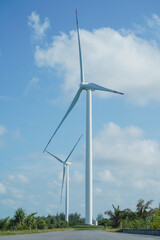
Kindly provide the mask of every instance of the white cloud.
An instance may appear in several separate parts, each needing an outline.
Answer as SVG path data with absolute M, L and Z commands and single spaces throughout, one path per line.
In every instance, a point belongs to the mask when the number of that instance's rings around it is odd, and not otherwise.
M 21 207 L 21 203 L 18 201 L 16 200 L 18 199 L 14 200 L 10 198 L 5 198 L 7 199 L 1 200 L 2 205 L 3 204 L 7 206 L 3 206 L 6 212 L 8 208 L 9 209 L 12 210 L 10 209 L 14 210 L 12 209 L 17 210 L 17 207 L 18 209 L 20 205 Z M 6 217 L 6 215 L 3 216 Z
M 150 18 L 146 18 L 147 26 L 149 27 L 148 29 L 149 35 L 150 35 L 154 36 L 155 40 L 156 38 L 159 45 L 160 35 L 160 17 L 156 14 L 152 14 L 152 17 Z
M 11 173 L 8 177 L 10 181 L 11 179 L 11 181 L 15 180 L 15 176 L 12 174 Z
M 35 77 L 33 77 L 28 83 L 27 87 L 26 85 L 25 94 L 26 94 L 32 89 L 36 87 L 37 83 L 39 82 L 39 78 Z
M 101 195 L 102 191 L 102 189 L 97 187 L 95 188 L 94 189 L 94 194 L 97 196 Z
M 157 192 L 159 192 L 160 190 L 160 181 L 158 181 L 151 179 L 138 179 L 134 182 L 133 183 L 133 187 L 135 187 L 137 189 L 141 190 L 148 189 L 152 189 Z
M 126 98 L 134 102 L 142 105 L 145 104 L 151 100 L 160 100 L 160 94 L 159 96 L 160 86 L 159 80 L 160 72 L 160 50 L 157 45 L 134 35 L 133 33 L 127 33 L 127 31 L 117 31 L 110 28 L 101 28 L 91 32 L 84 30 L 80 31 L 82 50 L 85 78 L 87 82 L 94 82 L 113 89 L 126 92 Z M 35 53 L 35 58 L 37 66 L 42 67 L 48 66 L 55 69 L 59 76 L 63 77 L 64 81 L 63 86 L 63 91 L 70 91 L 73 93 L 78 86 L 79 82 L 79 65 L 77 40 L 76 31 L 72 31 L 67 35 L 61 32 L 61 35 L 54 37 L 53 40 L 52 45 L 46 48 L 37 47 Z M 111 94 L 101 94 L 99 95 L 108 97 L 113 95 Z
M 47 208 L 46 207 L 46 211 L 48 214 L 52 214 L 53 212 L 53 210 L 55 210 L 59 207 L 57 205 L 53 204 L 49 204 Z
M 13 136 L 17 139 L 20 138 L 21 135 L 20 130 L 18 127 L 15 131 L 15 136 Z
M 11 100 L 13 98 L 6 96 L 0 96 L 0 100 L 5 100 L 3 101 Z
M 19 128 L 17 127 L 14 131 L 13 129 L 12 136 L 13 140 L 17 140 L 20 139 L 18 140 L 23 139 L 21 137 L 21 133 Z
M 6 192 L 6 188 L 4 184 L 0 182 L 0 194 L 6 194 L 7 190 Z
M 77 183 L 82 183 L 84 180 L 84 176 L 81 172 L 77 171 L 76 170 L 73 176 L 72 175 L 71 181 Z
M 28 24 L 34 31 L 34 38 L 37 40 L 42 39 L 43 36 L 44 38 L 46 30 L 50 27 L 50 24 L 48 18 L 46 18 L 44 19 L 44 23 L 42 24 L 40 23 L 40 19 L 39 15 L 35 12 L 32 12 L 30 16 L 28 18 Z
M 60 189 L 59 188 L 61 187 L 62 183 L 61 184 L 62 180 L 62 171 L 61 174 L 59 178 L 59 181 L 55 180 L 52 180 L 47 183 L 48 188 Z
M 20 182 L 20 183 L 24 183 L 25 184 L 29 183 L 29 182 L 28 178 L 21 174 L 18 174 L 18 178 Z
M 98 172 L 98 180 L 104 182 L 114 182 L 115 180 L 115 179 L 109 170 L 106 170 Z
M 11 206 L 11 205 L 15 205 L 15 202 L 11 199 L 7 199 L 0 201 L 4 204 Z
M 0 137 L 2 137 L 7 131 L 8 130 L 4 127 L 6 126 L 0 125 Z M 1 139 L 0 141 L 0 147 L 4 146 L 3 145 L 3 141 Z
M 24 197 L 24 191 L 21 189 L 20 189 L 13 187 L 9 187 L 10 193 L 11 191 L 11 196 L 17 199 L 23 199 Z
M 160 27 L 160 18 L 157 14 L 153 14 L 152 17 L 153 18 L 147 19 L 147 24 L 148 22 L 149 27 L 153 28 L 156 27 Z
M 110 122 L 110 123 L 104 125 L 103 129 L 99 133 L 93 140 L 93 156 L 96 161 L 107 161 L 114 164 L 114 163 L 119 164 L 123 163 L 127 164 L 138 164 L 138 166 L 143 165 L 154 165 L 159 163 L 160 155 L 160 149 L 158 144 L 155 140 L 145 139 L 143 131 L 139 128 L 133 126 L 122 128 L 114 123 Z
M 0 136 L 5 134 L 6 132 L 6 128 L 2 125 L 0 125 Z
M 35 204 L 33 205 L 38 205 L 39 202 L 35 195 L 31 194 L 28 195 L 28 200 L 33 204 L 31 205 Z
M 19 184 L 28 184 L 29 183 L 29 179 L 25 176 L 23 174 L 19 174 L 15 175 L 12 174 L 8 175 L 8 177 L 9 181 L 10 179 L 10 183 L 13 183 L 14 180 L 14 183 Z

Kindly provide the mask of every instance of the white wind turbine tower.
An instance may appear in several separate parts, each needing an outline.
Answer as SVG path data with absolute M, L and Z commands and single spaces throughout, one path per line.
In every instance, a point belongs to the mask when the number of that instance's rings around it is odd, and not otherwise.
M 83 76 L 82 58 L 80 40 L 78 24 L 77 10 L 76 12 L 76 21 L 77 29 L 78 43 L 79 51 L 80 71 L 80 78 L 81 82 L 80 83 L 79 88 L 75 96 L 70 105 L 63 118 L 56 129 L 46 146 L 44 150 L 45 151 L 54 136 L 60 127 L 63 122 L 71 111 L 77 102 L 79 98 L 82 91 L 85 90 L 86 92 L 86 158 L 85 179 L 85 224 L 90 225 L 92 225 L 92 91 L 96 90 L 114 93 L 123 95 L 124 93 L 109 89 L 93 83 L 89 83 L 85 82 L 84 75 Z
M 56 158 L 59 162 L 63 164 L 63 177 L 62 181 L 61 196 L 61 202 L 62 200 L 63 188 L 64 184 L 64 180 L 66 180 L 66 184 L 65 201 L 65 221 L 68 222 L 69 208 L 69 165 L 71 165 L 71 161 L 70 163 L 68 160 L 76 147 L 78 143 L 82 137 L 82 134 L 80 137 L 67 157 L 65 160 L 66 161 L 63 161 L 58 157 L 51 153 L 47 151 L 45 151 L 53 157 Z

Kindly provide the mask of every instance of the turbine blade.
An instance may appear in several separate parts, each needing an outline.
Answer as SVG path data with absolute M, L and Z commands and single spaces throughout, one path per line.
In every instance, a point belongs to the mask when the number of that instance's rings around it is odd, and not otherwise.
M 46 152 L 52 156 L 52 157 L 56 158 L 59 162 L 64 163 L 61 159 L 51 153 L 47 151 L 44 152 Z
M 80 75 L 81 83 L 83 83 L 84 82 L 83 75 L 82 60 L 81 48 L 80 39 L 79 31 L 78 22 L 77 9 L 76 10 L 76 18 L 77 32 L 78 39 L 79 53 L 80 68 Z
M 82 137 L 83 135 L 80 136 L 80 137 L 73 148 L 64 162 L 65 164 L 69 158 L 76 147 L 78 143 Z
M 63 163 L 63 177 L 62 182 L 61 195 L 61 204 L 62 202 L 63 189 L 65 176 L 66 167 Z
M 84 89 L 97 90 L 110 92 L 118 94 L 124 95 L 124 93 L 120 92 L 110 89 L 106 88 L 96 84 L 92 83 L 89 83 L 84 85 Z
M 66 113 L 58 126 L 50 139 L 45 148 L 43 152 L 43 154 L 46 150 L 52 139 L 58 130 L 65 119 L 71 111 L 77 102 L 81 93 L 82 89 L 80 87 L 76 94 L 69 107 Z

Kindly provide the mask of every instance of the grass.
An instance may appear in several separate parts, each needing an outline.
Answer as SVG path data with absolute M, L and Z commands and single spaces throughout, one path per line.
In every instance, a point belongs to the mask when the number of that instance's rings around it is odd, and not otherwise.
M 99 226 L 91 225 L 93 226 L 87 225 L 80 225 L 72 227 L 77 230 L 104 230 L 104 227 L 103 226 Z
M 43 233 L 57 231 L 64 231 L 72 229 L 73 228 L 55 228 L 53 229 L 37 230 L 25 230 L 19 231 L 21 230 L 17 231 L 0 231 L 0 236 L 12 235 L 27 234 Z
M 111 232 L 119 232 L 122 230 L 120 229 L 110 228 L 106 228 L 103 226 L 99 226 L 91 225 L 93 226 L 87 225 L 78 225 L 71 228 L 72 227 L 66 228 L 56 228 L 52 229 L 38 230 L 25 230 L 19 231 L 21 230 L 17 231 L 0 231 L 0 236 L 13 235 L 26 234 L 30 234 L 43 233 L 57 231 L 64 231 L 73 229 L 78 230 L 103 230 Z
M 121 229 L 119 228 L 106 228 L 108 227 L 105 228 L 103 229 L 109 232 L 121 232 Z

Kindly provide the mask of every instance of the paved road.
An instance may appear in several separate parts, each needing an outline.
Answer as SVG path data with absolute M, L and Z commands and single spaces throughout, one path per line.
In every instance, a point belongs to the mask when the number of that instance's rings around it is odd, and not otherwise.
M 19 235 L 6 236 L 2 236 L 1 235 L 0 240 L 157 240 L 159 239 L 160 240 L 160 236 L 153 236 L 133 234 L 119 233 L 112 233 L 100 230 L 68 230 L 70 231 L 66 231 L 52 232 L 39 234 Z

